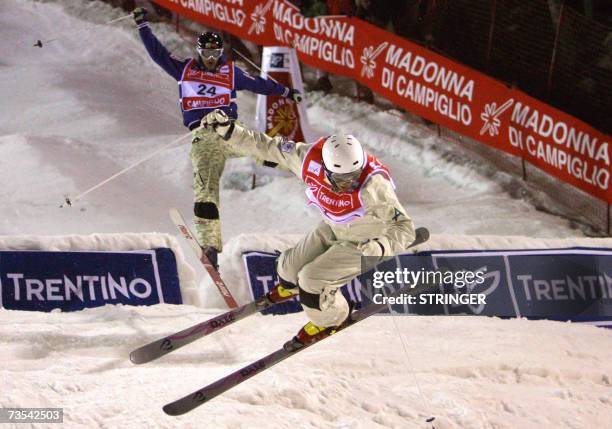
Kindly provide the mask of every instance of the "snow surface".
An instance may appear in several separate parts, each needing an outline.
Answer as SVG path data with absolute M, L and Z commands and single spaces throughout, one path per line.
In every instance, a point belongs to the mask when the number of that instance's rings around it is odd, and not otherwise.
M 161 412 L 162 405 L 208 383 L 278 347 L 305 322 L 301 313 L 277 318 L 255 316 L 154 363 L 134 368 L 126 358 L 131 349 L 217 314 L 222 303 L 185 245 L 180 243 L 202 281 L 201 304 L 206 307 L 164 305 L 151 307 L 108 306 L 75 313 L 32 313 L 0 310 L 0 407 L 35 406 L 65 407 L 65 427 L 362 428 L 425 427 L 424 418 L 435 414 L 435 428 L 607 428 L 612 418 L 610 331 L 567 323 L 471 317 L 379 317 L 365 321 L 360 329 L 349 330 L 250 381 L 187 416 L 172 419 Z M 188 158 L 189 144 L 186 140 L 89 195 L 70 208 L 58 208 L 67 193 L 74 196 L 185 133 L 180 123 L 175 82 L 149 60 L 129 19 L 111 26 L 102 24 L 125 14 L 101 2 L 4 0 L 0 4 L 0 181 L 0 234 L 18 236 L 161 232 L 175 234 L 166 212 L 170 205 L 191 213 L 191 170 Z M 449 162 L 444 154 L 457 149 L 424 127 L 340 96 L 312 94 L 309 120 L 321 134 L 336 131 L 352 132 L 391 167 L 402 203 L 417 225 L 425 225 L 435 234 L 520 235 L 543 238 L 581 237 L 567 220 L 537 211 L 531 204 L 504 193 L 499 179 L 483 176 L 475 166 Z M 231 160 L 224 176 L 221 206 L 226 250 L 221 258 L 222 274 L 231 278 L 238 250 L 247 240 L 241 233 L 257 234 L 254 242 L 262 251 L 279 243 L 287 245 L 318 223 L 319 214 L 305 205 L 302 186 L 294 179 L 277 175 L 258 179 L 262 185 L 250 191 L 252 164 L 245 160 Z M 239 92 L 238 103 L 242 121 L 254 126 L 255 95 Z M 190 52 L 169 27 L 155 25 L 155 33 L 180 55 Z M 41 49 L 30 46 L 38 39 L 54 39 Z M 522 246 L 526 240 L 499 238 Z
M 0 373 L 3 379 L 0 406 L 43 406 L 64 407 L 66 427 L 289 428 L 423 428 L 426 416 L 436 415 L 436 428 L 609 428 L 612 404 L 610 383 L 612 371 L 609 355 L 612 343 L 608 330 L 579 325 L 540 321 L 485 319 L 474 317 L 376 317 L 365 321 L 361 327 L 341 333 L 285 362 L 185 416 L 174 418 L 162 414 L 161 405 L 195 390 L 278 347 L 304 321 L 301 313 L 280 317 L 254 317 L 155 362 L 134 367 L 127 358 L 129 350 L 210 316 L 214 313 L 193 307 L 166 305 L 140 308 L 111 306 L 74 313 L 56 314 L 3 312 L 0 322 Z M 398 328 L 407 344 L 407 354 L 402 351 Z

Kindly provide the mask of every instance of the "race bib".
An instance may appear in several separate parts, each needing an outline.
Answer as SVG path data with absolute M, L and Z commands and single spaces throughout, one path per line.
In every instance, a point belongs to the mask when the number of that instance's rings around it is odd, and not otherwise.
M 200 70 L 195 65 L 195 61 L 193 60 L 188 63 L 183 72 L 182 80 L 180 81 L 181 105 L 183 111 L 199 109 L 212 109 L 227 106 L 231 103 L 231 95 L 233 88 L 233 63 L 229 63 L 222 66 L 219 71 L 213 73 Z

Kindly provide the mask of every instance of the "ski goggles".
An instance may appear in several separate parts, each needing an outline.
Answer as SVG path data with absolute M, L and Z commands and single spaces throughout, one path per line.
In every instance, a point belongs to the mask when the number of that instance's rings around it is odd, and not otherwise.
M 362 171 L 361 169 L 348 173 L 335 173 L 331 171 L 324 167 L 325 175 L 328 180 L 336 190 L 343 192 L 348 192 L 353 191 L 357 187 L 359 183 L 359 179 L 361 175 Z
M 222 48 L 213 49 L 205 48 L 197 48 L 197 51 L 200 56 L 201 57 L 205 59 L 213 59 L 217 60 L 222 56 L 223 50 Z

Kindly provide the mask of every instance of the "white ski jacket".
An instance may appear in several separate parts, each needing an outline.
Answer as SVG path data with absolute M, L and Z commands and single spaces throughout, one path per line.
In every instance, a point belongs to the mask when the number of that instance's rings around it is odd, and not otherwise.
M 332 229 L 338 241 L 349 241 L 357 244 L 366 240 L 377 239 L 384 249 L 384 256 L 389 256 L 401 253 L 414 241 L 415 235 L 413 223 L 398 200 L 392 182 L 383 175 L 377 174 L 370 177 L 363 186 L 359 195 L 363 209 L 362 216 L 347 223 L 339 224 L 323 216 L 324 220 Z M 273 161 L 292 172 L 301 180 L 303 162 L 313 144 L 291 142 L 282 137 L 272 138 L 265 134 L 248 129 L 240 122 L 236 120 L 231 136 L 226 142 L 236 151 L 245 155 Z

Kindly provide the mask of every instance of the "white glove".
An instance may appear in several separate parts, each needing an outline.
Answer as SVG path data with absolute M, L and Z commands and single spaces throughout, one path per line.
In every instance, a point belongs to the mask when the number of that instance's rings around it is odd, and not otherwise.
M 216 109 L 208 114 L 202 121 L 205 128 L 211 128 L 218 134 L 225 139 L 227 139 L 231 136 L 231 132 L 233 129 L 233 122 L 229 118 L 225 112 L 219 109 Z
M 358 248 L 361 252 L 363 256 L 368 257 L 382 257 L 384 254 L 384 248 L 381 242 L 377 239 L 370 239 L 372 240 L 367 240 L 358 244 Z

